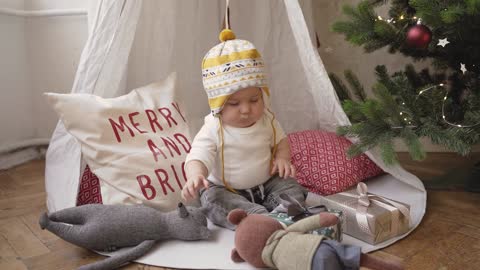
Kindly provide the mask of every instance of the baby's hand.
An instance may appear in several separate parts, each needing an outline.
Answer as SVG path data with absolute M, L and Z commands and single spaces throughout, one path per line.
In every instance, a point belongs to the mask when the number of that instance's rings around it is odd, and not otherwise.
M 205 178 L 203 175 L 197 175 L 197 176 L 189 178 L 187 181 L 186 185 L 183 187 L 181 197 L 186 201 L 192 200 L 193 199 L 197 197 L 198 193 L 198 192 L 202 187 L 207 188 L 208 188 L 209 183 Z
M 273 167 L 271 173 L 272 174 L 273 174 L 278 171 L 280 177 L 286 178 L 291 177 L 295 177 L 296 173 L 295 168 L 290 162 L 291 161 L 283 158 L 276 158 L 273 163 Z

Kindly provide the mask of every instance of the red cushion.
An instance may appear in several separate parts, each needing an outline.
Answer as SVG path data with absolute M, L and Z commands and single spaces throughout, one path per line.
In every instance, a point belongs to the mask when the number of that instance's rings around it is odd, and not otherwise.
M 316 130 L 310 130 L 293 133 L 288 135 L 290 146 L 292 162 L 296 170 L 297 181 L 312 192 L 322 195 L 328 195 L 337 193 L 345 190 L 368 178 L 384 173 L 382 169 L 380 168 L 364 154 L 348 159 L 346 153 L 348 149 L 352 144 L 349 140 L 334 133 Z
M 88 165 L 87 165 L 84 171 L 81 179 L 77 197 L 77 206 L 88 204 L 102 204 L 102 199 L 100 190 L 100 186 L 98 177 L 91 171 Z

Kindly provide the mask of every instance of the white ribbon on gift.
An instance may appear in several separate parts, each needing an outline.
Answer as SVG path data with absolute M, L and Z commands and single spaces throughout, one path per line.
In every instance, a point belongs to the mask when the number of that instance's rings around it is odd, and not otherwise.
M 373 233 L 368 222 L 367 214 L 370 203 L 374 203 L 390 211 L 392 215 L 392 220 L 391 224 L 392 228 L 392 234 L 396 235 L 399 233 L 400 227 L 399 225 L 400 213 L 404 216 L 409 225 L 410 223 L 410 210 L 404 205 L 384 197 L 372 194 L 368 194 L 368 189 L 366 183 L 360 182 L 357 186 L 358 195 L 345 192 L 339 193 L 345 196 L 357 198 L 358 200 L 356 212 L 356 219 L 360 229 L 364 232 L 370 235 L 373 235 Z

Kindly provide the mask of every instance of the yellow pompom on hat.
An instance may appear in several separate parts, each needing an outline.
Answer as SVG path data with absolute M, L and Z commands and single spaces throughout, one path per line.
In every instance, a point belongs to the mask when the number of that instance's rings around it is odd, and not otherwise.
M 220 112 L 229 96 L 241 89 L 249 87 L 257 87 L 261 88 L 268 94 L 267 82 L 264 70 L 264 63 L 260 54 L 252 43 L 245 40 L 237 39 L 234 33 L 229 29 L 224 29 L 219 35 L 220 43 L 209 50 L 204 57 L 202 63 L 202 73 L 203 85 L 207 95 L 211 111 L 215 116 Z

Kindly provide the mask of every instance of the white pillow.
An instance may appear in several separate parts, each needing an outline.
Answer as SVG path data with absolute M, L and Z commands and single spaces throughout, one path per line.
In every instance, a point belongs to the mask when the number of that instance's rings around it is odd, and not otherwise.
M 83 157 L 92 170 L 100 179 L 102 200 L 104 204 L 135 204 L 144 203 L 166 211 L 173 210 L 181 199 L 181 190 L 186 180 L 184 169 L 185 158 L 191 147 L 186 117 L 182 107 L 175 97 L 176 74 L 172 73 L 165 81 L 149 85 L 133 90 L 129 94 L 114 98 L 104 98 L 89 94 L 65 94 L 45 93 L 46 97 L 60 117 L 69 133 L 73 135 L 81 144 Z

